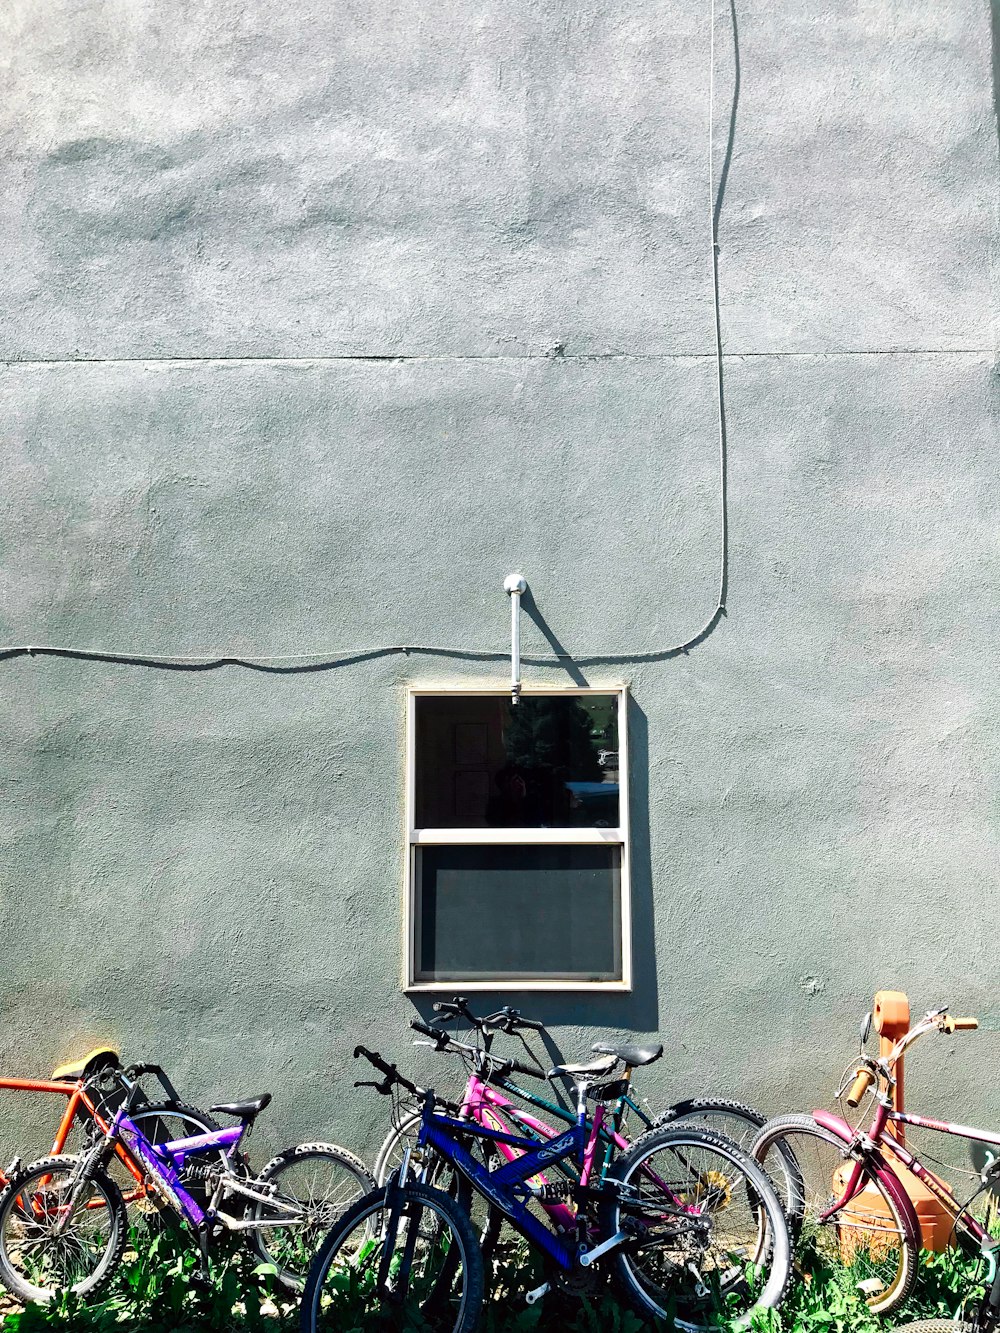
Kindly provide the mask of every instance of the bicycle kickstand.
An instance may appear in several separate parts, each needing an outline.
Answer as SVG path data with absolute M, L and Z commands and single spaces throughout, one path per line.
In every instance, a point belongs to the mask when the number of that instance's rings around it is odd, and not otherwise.
M 201 1228 L 197 1235 L 197 1242 L 201 1261 L 197 1270 L 193 1273 L 191 1278 L 192 1286 L 201 1291 L 206 1292 L 210 1291 L 213 1286 L 209 1253 L 209 1233 L 207 1228 Z

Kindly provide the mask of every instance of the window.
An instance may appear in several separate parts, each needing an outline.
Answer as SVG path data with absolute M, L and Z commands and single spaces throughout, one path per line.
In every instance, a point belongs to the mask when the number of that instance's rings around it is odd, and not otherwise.
M 515 707 L 509 693 L 498 689 L 471 691 L 413 688 L 409 694 L 407 798 L 408 853 L 406 985 L 410 988 L 438 989 L 457 983 L 473 987 L 630 987 L 625 690 L 525 690 Z

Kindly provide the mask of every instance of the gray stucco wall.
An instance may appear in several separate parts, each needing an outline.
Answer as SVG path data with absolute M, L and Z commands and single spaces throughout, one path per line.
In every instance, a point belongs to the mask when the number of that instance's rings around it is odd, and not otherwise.
M 987 0 L 738 1 L 738 85 L 732 16 L 718 0 L 716 176 L 729 164 L 719 230 L 730 499 L 727 614 L 690 652 L 629 661 L 696 637 L 717 606 L 721 536 L 707 173 L 708 6 L 465 2 L 283 5 L 264 0 L 115 5 L 12 0 L 0 18 L 5 64 L 0 312 L 4 479 L 0 503 L 2 641 L 143 653 L 312 654 L 309 670 L 185 669 L 13 654 L 0 663 L 2 1068 L 35 1072 L 100 1038 L 170 1066 L 193 1099 L 275 1090 L 267 1140 L 332 1135 L 364 1150 L 379 1134 L 385 1106 L 348 1090 L 354 1041 L 378 1041 L 428 1076 L 428 1057 L 407 1047 L 412 1004 L 399 992 L 404 688 L 408 681 L 503 680 L 505 664 L 417 654 L 364 657 L 379 644 L 505 648 L 504 574 L 524 570 L 537 607 L 526 647 L 573 651 L 580 679 L 630 682 L 637 982 L 632 996 L 520 998 L 573 1054 L 609 1030 L 662 1034 L 669 1056 L 644 1082 L 652 1098 L 729 1092 L 776 1111 L 828 1099 L 871 991 L 880 984 L 995 1016 L 992 1033 L 923 1050 L 909 1080 L 935 1106 L 946 1072 L 966 1087 L 968 1115 L 1000 1112 L 1000 1093 L 977 1072 L 996 1063 L 999 726 L 997 401 L 990 259 L 996 219 L 997 141 Z M 41 1108 L 11 1098 L 4 1137 L 46 1146 Z M 531 679 L 566 679 L 562 669 L 536 663 Z

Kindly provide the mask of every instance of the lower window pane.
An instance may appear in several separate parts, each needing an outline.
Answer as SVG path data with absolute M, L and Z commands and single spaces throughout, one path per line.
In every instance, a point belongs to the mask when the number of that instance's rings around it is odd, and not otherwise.
M 416 847 L 416 981 L 494 980 L 501 982 L 532 980 L 610 981 L 622 979 L 620 890 L 621 848 L 613 845 L 531 846 L 428 845 Z

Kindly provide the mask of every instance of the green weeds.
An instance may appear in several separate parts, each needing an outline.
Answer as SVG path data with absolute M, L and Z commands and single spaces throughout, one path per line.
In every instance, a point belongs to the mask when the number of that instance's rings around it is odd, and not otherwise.
M 2 1319 L 2 1333 L 121 1333 L 297 1333 L 299 1305 L 273 1278 L 273 1269 L 257 1263 L 245 1248 L 218 1249 L 214 1257 L 214 1284 L 204 1291 L 195 1280 L 197 1256 L 184 1237 L 165 1231 L 134 1235 L 134 1247 L 101 1302 L 87 1303 L 63 1297 L 47 1306 L 13 1310 Z M 952 1315 L 981 1291 L 978 1263 L 953 1252 L 923 1258 L 914 1296 L 903 1309 L 885 1321 L 871 1315 L 842 1270 L 824 1265 L 813 1254 L 798 1272 L 791 1292 L 780 1312 L 762 1312 L 756 1319 L 753 1333 L 883 1333 L 910 1320 Z M 529 1308 L 523 1294 L 541 1281 L 536 1263 L 519 1247 L 503 1245 L 490 1280 L 490 1297 L 481 1322 L 481 1333 L 653 1333 L 653 1329 L 599 1290 L 579 1294 L 555 1293 Z M 340 1333 L 370 1333 L 360 1311 L 347 1313 Z M 427 1333 L 418 1316 L 407 1333 Z

